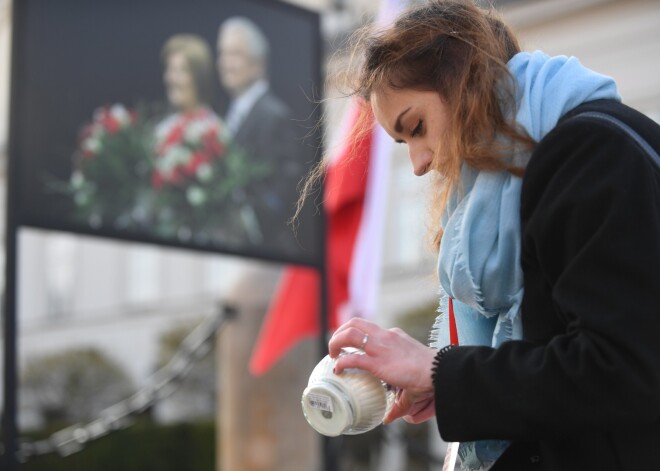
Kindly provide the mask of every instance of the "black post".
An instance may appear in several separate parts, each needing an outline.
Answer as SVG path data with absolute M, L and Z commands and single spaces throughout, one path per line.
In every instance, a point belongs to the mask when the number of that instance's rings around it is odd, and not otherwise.
M 17 466 L 16 455 L 18 445 L 16 416 L 17 410 L 17 345 L 16 306 L 16 266 L 17 230 L 15 226 L 8 225 L 6 237 L 6 259 L 3 319 L 4 345 L 4 356 L 3 381 L 4 387 L 2 424 L 4 452 L 2 457 L 4 464 L 2 469 L 6 471 L 15 471 Z
M 17 308 L 18 227 L 18 200 L 16 196 L 18 188 L 18 166 L 16 160 L 15 143 L 13 127 L 14 122 L 10 121 L 9 134 L 7 180 L 5 246 L 5 283 L 3 297 L 3 332 L 4 336 L 3 389 L 3 406 L 2 425 L 4 452 L 0 458 L 3 471 L 15 471 L 18 466 L 17 460 L 18 442 L 17 412 L 18 408 L 17 401 Z M 21 2 L 13 2 L 12 9 L 12 38 L 10 98 L 10 116 L 14 117 L 18 116 L 16 100 L 12 100 L 16 93 L 19 58 L 17 47 L 20 26 L 17 21 L 18 16 L 17 11 L 22 7 Z
M 16 460 L 17 444 L 17 426 L 16 422 L 17 406 L 17 337 L 16 294 L 18 231 L 16 213 L 16 169 L 15 160 L 12 156 L 11 133 L 10 131 L 10 139 L 7 180 L 6 228 L 5 241 L 5 283 L 3 297 L 3 322 L 4 344 L 3 384 L 4 384 L 2 425 L 4 450 L 3 459 L 4 465 L 2 469 L 9 471 L 14 471 L 17 466 Z
M 320 280 L 320 331 L 319 358 L 322 359 L 328 352 L 328 346 L 327 346 L 329 326 L 328 306 L 329 296 L 328 290 L 327 261 L 319 272 L 321 273 Z M 335 439 L 330 437 L 322 436 L 323 466 L 323 471 L 333 471 L 337 470 L 336 455 L 334 444 Z

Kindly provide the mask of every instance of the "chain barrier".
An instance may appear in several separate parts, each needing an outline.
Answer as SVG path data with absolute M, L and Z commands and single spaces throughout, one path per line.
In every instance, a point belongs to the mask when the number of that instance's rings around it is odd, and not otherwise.
M 184 338 L 175 354 L 165 366 L 155 372 L 137 392 L 125 399 L 101 411 L 98 418 L 84 424 L 75 424 L 54 433 L 42 440 L 20 440 L 16 456 L 19 463 L 26 463 L 31 458 L 56 453 L 63 457 L 82 451 L 87 444 L 113 432 L 127 428 L 135 422 L 134 417 L 144 412 L 156 403 L 168 397 L 176 391 L 196 363 L 207 355 L 212 347 L 212 343 L 216 333 L 226 321 L 236 316 L 236 310 L 231 306 L 223 305 L 217 314 L 209 316 Z M 4 447 L 0 443 L 0 455 L 4 454 Z

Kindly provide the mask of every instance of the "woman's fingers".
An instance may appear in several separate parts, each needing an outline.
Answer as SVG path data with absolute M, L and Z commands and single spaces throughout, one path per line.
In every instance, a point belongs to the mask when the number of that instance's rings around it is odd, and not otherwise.
M 329 353 L 332 358 L 336 358 L 341 353 L 341 349 L 347 347 L 361 348 L 368 349 L 369 342 L 373 343 L 380 333 L 385 330 L 376 324 L 362 319 L 354 318 L 345 323 L 336 330 L 329 342 Z
M 336 329 L 335 334 L 341 334 L 344 330 L 355 329 L 366 332 L 374 328 L 377 329 L 382 329 L 378 325 L 370 321 L 360 318 L 352 318 L 344 323 Z
M 434 397 L 432 395 L 423 397 L 417 396 L 402 389 L 395 402 L 389 412 L 385 417 L 383 421 L 384 425 L 390 423 L 398 418 L 402 418 L 407 422 L 414 424 L 424 422 L 435 415 Z
M 334 373 L 337 374 L 341 374 L 345 370 L 352 368 L 356 368 L 367 371 L 371 372 L 370 368 L 369 359 L 366 355 L 341 355 L 335 360 Z
M 418 424 L 428 420 L 435 416 L 435 404 L 434 400 L 430 400 L 424 407 L 415 414 L 409 414 L 408 416 L 404 416 L 404 420 L 409 423 L 414 424 Z
M 383 418 L 383 424 L 388 424 L 401 417 L 407 415 L 410 403 L 406 396 L 407 396 L 403 390 L 401 390 L 388 414 Z

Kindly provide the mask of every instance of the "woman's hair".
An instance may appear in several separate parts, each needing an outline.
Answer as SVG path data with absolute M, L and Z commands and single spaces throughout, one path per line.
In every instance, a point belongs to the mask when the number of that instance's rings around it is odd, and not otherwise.
M 521 176 L 523 170 L 513 166 L 509 158 L 515 144 L 531 147 L 534 142 L 522 131 L 517 129 L 511 119 L 515 105 L 514 85 L 506 64 L 521 48 L 511 31 L 494 12 L 481 9 L 472 1 L 450 0 L 431 0 L 405 12 L 389 27 L 379 30 L 368 28 L 356 33 L 348 68 L 344 68 L 342 81 L 350 87 L 347 94 L 360 96 L 365 103 L 363 116 L 352 135 L 359 137 L 370 130 L 369 101 L 373 93 L 384 87 L 425 91 L 436 91 L 448 108 L 450 126 L 440 141 L 431 167 L 439 180 L 433 197 L 432 218 L 435 245 L 439 244 L 441 234 L 439 219 L 450 192 L 458 186 L 462 161 L 480 170 L 505 170 Z M 324 169 L 322 164 L 311 173 L 300 198 L 305 198 L 312 182 L 322 177 Z
M 213 100 L 214 80 L 214 58 L 210 47 L 206 41 L 198 36 L 190 34 L 179 34 L 169 38 L 164 45 L 161 52 L 161 60 L 165 66 L 170 56 L 177 53 L 182 54 L 185 58 L 190 70 L 194 83 L 195 88 L 200 102 L 206 104 L 211 104 Z

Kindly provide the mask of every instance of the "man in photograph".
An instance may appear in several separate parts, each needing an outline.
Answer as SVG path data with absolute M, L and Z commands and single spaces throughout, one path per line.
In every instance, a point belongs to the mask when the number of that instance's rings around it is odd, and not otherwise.
M 273 170 L 271 176 L 252 189 L 247 197 L 254 212 L 244 214 L 252 242 L 274 250 L 295 250 L 296 241 L 292 229 L 286 224 L 292 214 L 296 196 L 296 186 L 304 171 L 301 143 L 297 136 L 289 107 L 269 89 L 268 73 L 269 41 L 253 21 L 243 17 L 232 17 L 223 22 L 219 28 L 217 42 L 217 65 L 220 83 L 231 99 L 225 117 L 225 123 L 235 143 L 241 146 L 247 153 L 247 158 L 268 163 Z

